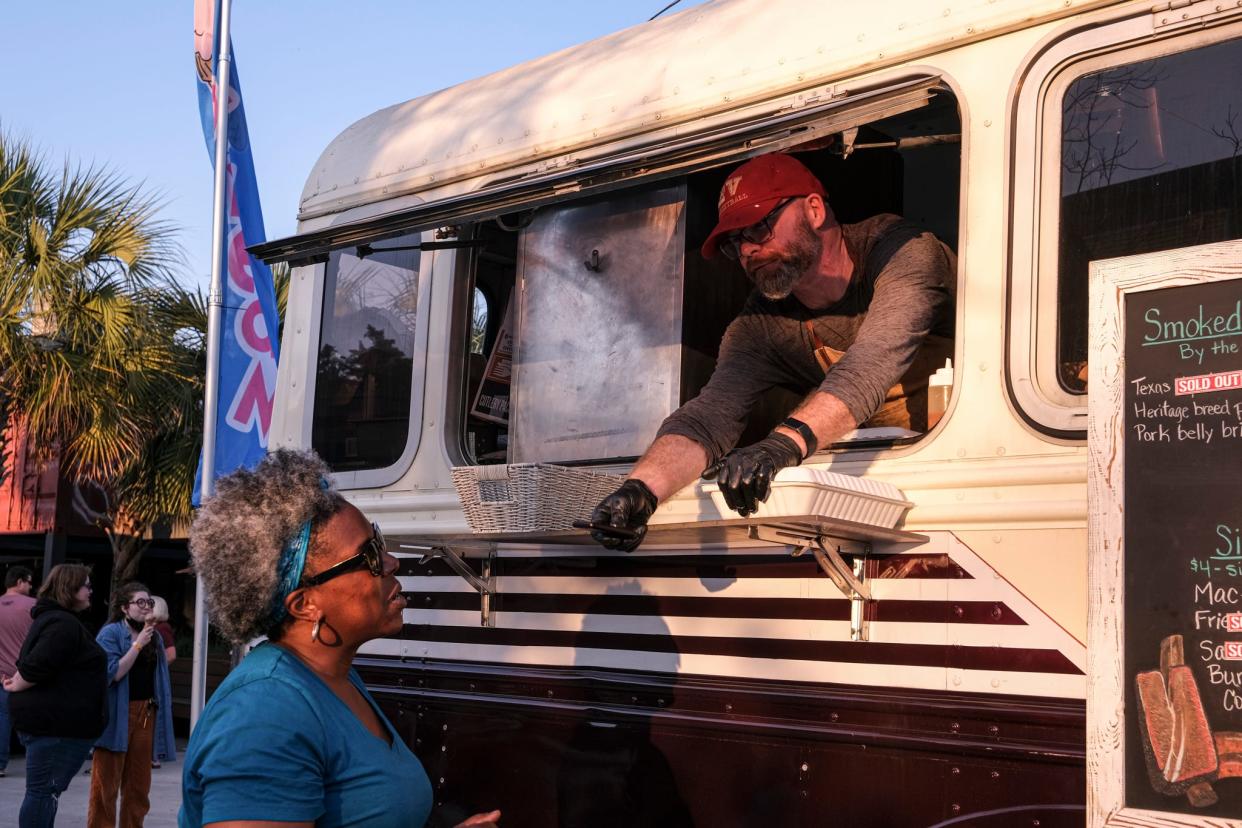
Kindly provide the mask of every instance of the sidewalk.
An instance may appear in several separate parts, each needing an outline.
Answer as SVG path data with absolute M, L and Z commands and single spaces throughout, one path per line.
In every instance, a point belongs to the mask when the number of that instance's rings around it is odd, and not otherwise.
M 145 821 L 146 828 L 175 828 L 181 799 L 181 762 L 165 762 L 161 768 L 152 770 L 152 782 L 150 795 L 151 807 Z M 19 808 L 25 791 L 25 756 L 15 752 L 8 765 L 6 777 L 0 780 L 0 828 L 16 828 Z M 80 771 L 60 798 L 56 824 L 68 828 L 85 826 L 90 785 L 90 776 Z M 178 757 L 183 756 L 184 740 L 178 739 Z M 89 759 L 83 769 L 90 767 Z

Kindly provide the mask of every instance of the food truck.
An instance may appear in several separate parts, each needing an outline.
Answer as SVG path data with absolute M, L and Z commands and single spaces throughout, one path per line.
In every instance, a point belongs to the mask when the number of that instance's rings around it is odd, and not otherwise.
M 1067 0 L 892 0 L 882 3 L 717 0 L 379 111 L 346 128 L 321 154 L 301 196 L 296 235 L 251 250 L 293 268 L 270 445 L 315 448 L 333 468 L 338 486 L 389 538 L 408 603 L 403 634 L 366 645 L 356 663 L 372 692 L 429 771 L 441 820 L 499 806 L 506 826 L 1082 826 L 1088 821 L 1089 570 L 1089 383 L 1118 358 L 1089 337 L 1091 263 L 1242 238 L 1242 2 Z M 841 222 L 895 212 L 931 230 L 958 255 L 954 352 L 931 381 L 944 409 L 928 432 L 862 428 L 777 477 L 771 499 L 747 519 L 729 510 L 710 481 L 693 484 L 659 507 L 643 545 L 631 555 L 602 549 L 572 525 L 622 478 L 665 418 L 710 378 L 721 337 L 751 288 L 735 263 L 700 256 L 725 176 L 746 158 L 790 152 L 819 175 Z M 1166 781 L 1143 795 L 1218 821 L 1242 815 L 1242 780 L 1219 780 L 1214 803 L 1188 804 L 1159 727 L 1125 735 L 1136 752 L 1125 782 L 1138 791 L 1150 771 Z M 799 400 L 777 387 L 753 411 L 742 444 L 764 436 Z M 1237 712 L 1215 712 L 1218 730 L 1242 731 Z M 1164 699 L 1145 665 L 1147 699 Z

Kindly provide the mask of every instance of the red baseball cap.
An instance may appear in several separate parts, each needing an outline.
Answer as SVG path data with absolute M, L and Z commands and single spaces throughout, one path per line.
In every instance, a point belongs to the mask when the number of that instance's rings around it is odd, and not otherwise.
M 718 203 L 719 221 L 702 246 L 701 253 L 707 259 L 716 254 L 722 235 L 746 227 L 761 221 L 782 199 L 815 193 L 826 199 L 826 192 L 822 184 L 806 166 L 789 155 L 778 153 L 770 153 L 750 160 L 733 171 L 723 184 Z

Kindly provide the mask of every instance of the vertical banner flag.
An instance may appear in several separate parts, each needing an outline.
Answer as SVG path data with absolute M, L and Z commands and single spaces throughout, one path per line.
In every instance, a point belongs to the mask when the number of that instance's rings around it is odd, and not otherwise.
M 247 247 L 265 241 L 264 227 L 235 58 L 229 61 L 229 87 L 224 98 L 229 106 L 226 193 L 225 239 L 212 242 L 224 245 L 219 389 L 214 478 L 257 462 L 266 454 L 277 372 L 279 323 L 272 275 L 268 265 L 248 254 Z M 221 97 L 215 87 L 215 71 L 219 48 L 216 38 L 217 0 L 195 0 L 195 58 L 200 115 L 209 155 L 215 161 L 215 107 Z M 195 479 L 194 504 L 200 503 L 201 472 Z

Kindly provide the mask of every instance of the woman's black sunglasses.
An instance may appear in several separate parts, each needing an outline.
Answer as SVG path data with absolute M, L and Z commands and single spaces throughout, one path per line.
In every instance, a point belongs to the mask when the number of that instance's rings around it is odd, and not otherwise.
M 366 568 L 373 576 L 380 577 L 383 573 L 386 547 L 384 538 L 377 524 L 372 523 L 373 536 L 362 544 L 358 553 L 315 575 L 303 578 L 301 586 L 307 587 L 320 585 L 338 576 Z

